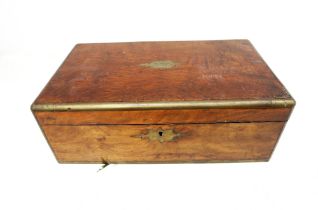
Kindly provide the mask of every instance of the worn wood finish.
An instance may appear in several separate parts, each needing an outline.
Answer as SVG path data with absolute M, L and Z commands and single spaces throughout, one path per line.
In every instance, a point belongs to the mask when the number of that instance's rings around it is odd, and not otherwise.
M 235 161 L 265 161 L 269 159 L 276 143 L 279 135 L 285 123 L 283 122 L 273 122 L 269 123 L 231 123 L 209 124 L 157 125 L 134 125 L 80 126 L 43 126 L 44 131 L 52 147 L 59 162 L 92 162 L 101 163 L 103 159 L 109 163 L 127 163 L 150 162 L 154 163 L 167 162 L 212 162 Z M 160 143 L 159 141 L 144 139 L 139 136 L 150 130 L 156 131 L 159 129 L 166 130 L 173 129 L 175 133 L 180 135 L 173 141 Z
M 118 111 L 90 111 L 68 112 L 36 112 L 35 114 L 41 125 L 83 125 L 106 124 L 153 124 L 198 123 L 234 122 L 250 122 L 287 121 L 291 108 L 283 108 L 271 109 L 203 109 L 181 110 L 152 110 Z
M 152 162 L 156 163 L 179 162 L 265 161 L 269 159 L 281 132 L 293 108 L 294 101 L 281 83 L 272 72 L 248 40 L 229 40 L 223 41 L 142 42 L 128 43 L 77 44 L 33 104 L 32 110 L 59 162 L 101 163 L 103 159 L 110 163 L 121 163 Z
M 255 50 L 248 40 L 228 40 L 226 41 L 203 41 L 169 42 L 112 43 L 96 44 L 78 44 L 73 50 L 36 100 L 34 104 L 55 103 L 130 102 L 161 101 L 190 101 L 244 99 L 287 99 L 291 98 L 283 86 L 277 79 L 266 64 Z M 169 68 L 152 68 L 150 64 L 162 61 L 177 63 Z

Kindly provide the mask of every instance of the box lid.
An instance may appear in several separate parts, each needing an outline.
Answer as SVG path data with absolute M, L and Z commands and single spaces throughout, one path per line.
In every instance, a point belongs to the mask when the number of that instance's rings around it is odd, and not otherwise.
M 100 110 L 161 109 L 215 108 L 256 107 L 290 107 L 294 105 L 294 101 L 282 84 L 272 72 L 248 40 L 226 40 L 222 41 L 184 41 L 113 43 L 77 44 L 32 105 L 32 110 L 37 111 Z

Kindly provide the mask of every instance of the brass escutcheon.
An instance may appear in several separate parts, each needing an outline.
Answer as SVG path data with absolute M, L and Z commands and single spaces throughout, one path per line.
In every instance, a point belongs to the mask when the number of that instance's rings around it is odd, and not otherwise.
M 175 141 L 178 136 L 180 136 L 180 134 L 175 132 L 173 129 L 170 129 L 164 130 L 160 128 L 156 130 L 148 130 L 144 133 L 138 136 L 139 138 L 143 139 L 147 139 L 150 141 L 159 141 L 160 143 L 167 142 Z

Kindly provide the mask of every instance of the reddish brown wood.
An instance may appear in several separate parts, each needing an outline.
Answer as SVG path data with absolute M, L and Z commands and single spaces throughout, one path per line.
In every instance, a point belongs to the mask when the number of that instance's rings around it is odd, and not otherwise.
M 135 125 L 81 126 L 43 126 L 44 131 L 52 147 L 59 162 L 94 162 L 101 163 L 103 159 L 109 163 L 164 162 L 213 162 L 236 161 L 265 161 L 269 159 L 276 143 L 279 135 L 285 123 L 283 122 L 276 122 L 274 123 L 232 123 L 210 124 L 157 125 Z M 173 141 L 160 143 L 159 141 L 138 138 L 138 136 L 148 130 L 156 130 L 160 128 L 164 130 L 167 129 L 174 129 L 180 136 Z
M 165 101 L 176 101 L 244 99 L 262 99 L 291 98 L 288 93 L 253 47 L 248 40 L 229 40 L 227 41 L 209 41 L 165 42 L 116 43 L 96 44 L 80 44 L 75 47 L 37 99 L 34 104 L 53 103 L 118 102 Z M 141 66 L 141 64 L 149 63 L 160 60 L 170 60 L 176 62 L 178 66 L 168 69 L 153 69 L 149 67 Z
M 36 115 L 41 125 L 81 125 L 104 124 L 164 124 L 187 123 L 204 123 L 227 122 L 247 122 L 286 121 L 290 113 L 290 108 L 279 108 L 273 109 L 267 108 L 269 109 L 203 109 L 181 110 L 155 110 L 121 111 L 90 111 L 68 112 L 37 112 Z
M 154 42 L 96 44 L 80 44 L 76 46 L 35 101 L 35 105 L 48 104 L 127 102 L 133 103 L 144 102 L 160 102 L 222 100 L 258 100 L 293 99 L 259 55 L 248 40 L 229 40 L 223 41 Z M 237 108 L 183 109 L 169 110 L 138 110 L 96 111 L 92 110 L 78 111 L 33 111 L 59 162 L 99 163 L 103 159 L 110 163 L 161 162 L 213 162 L 236 161 L 268 161 L 293 107 L 244 107 Z M 167 130 L 163 136 L 167 137 L 169 129 L 172 134 L 178 133 L 174 140 L 161 142 L 162 138 L 151 140 L 163 130 Z M 173 63 L 169 68 L 152 68 L 150 64 L 160 61 Z

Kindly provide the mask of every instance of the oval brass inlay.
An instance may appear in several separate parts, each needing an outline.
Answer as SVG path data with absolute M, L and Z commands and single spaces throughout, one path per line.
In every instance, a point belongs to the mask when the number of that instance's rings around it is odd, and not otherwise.
M 154 61 L 149 63 L 140 64 L 140 66 L 145 67 L 156 69 L 168 69 L 173 68 L 177 66 L 177 63 L 173 61 L 169 60 L 156 60 L 158 61 Z

